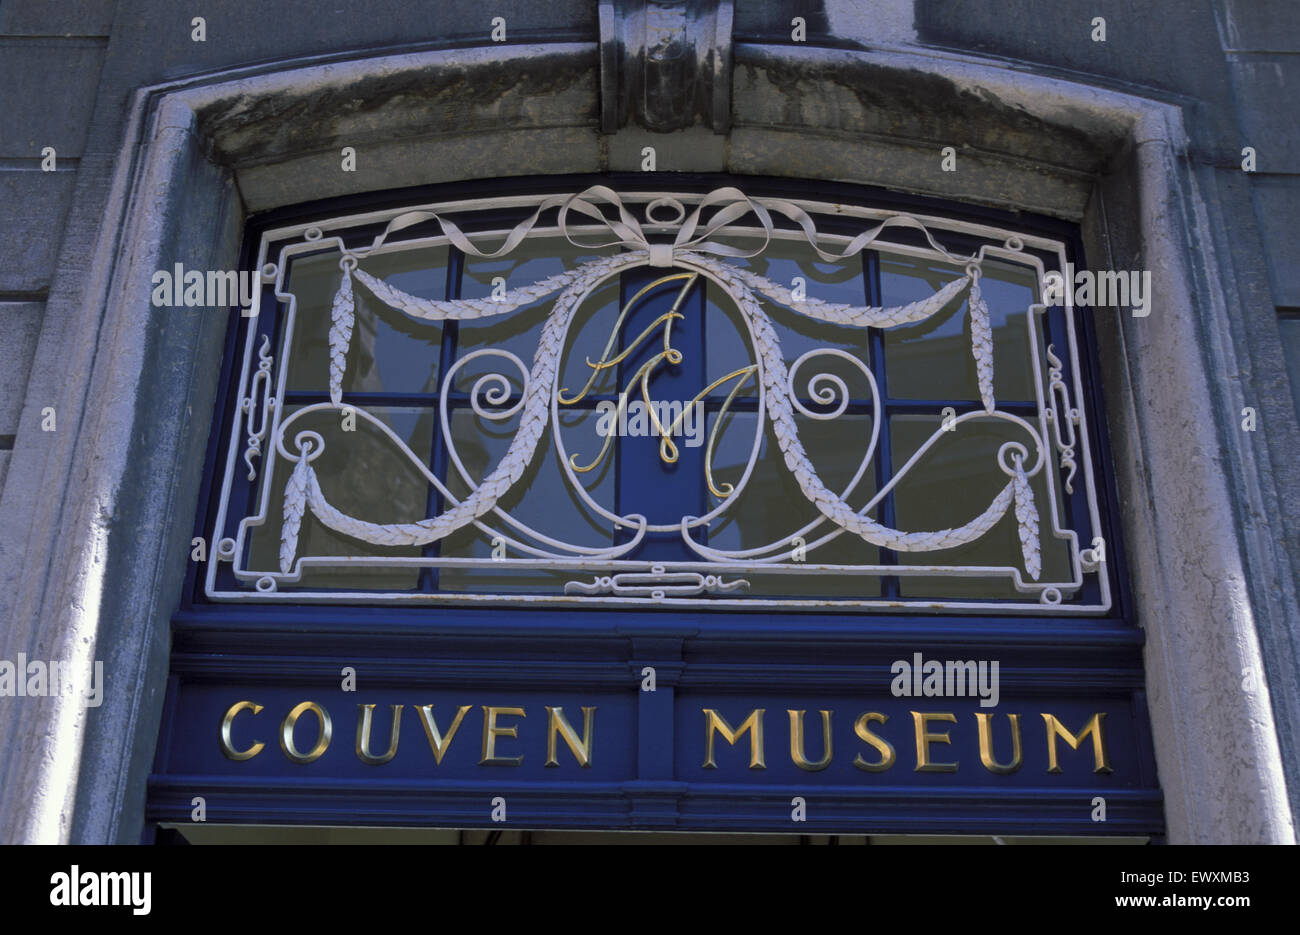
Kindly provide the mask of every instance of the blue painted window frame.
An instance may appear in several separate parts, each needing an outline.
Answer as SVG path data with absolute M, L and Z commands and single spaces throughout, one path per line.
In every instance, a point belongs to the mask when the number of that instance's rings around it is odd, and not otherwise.
M 665 189 L 709 191 L 711 187 L 736 184 L 757 195 L 825 198 L 993 224 L 1064 241 L 1078 269 L 1083 255 L 1077 228 L 1063 222 L 939 202 L 855 186 L 783 180 L 655 173 Z M 1101 535 L 1107 544 L 1107 566 L 1114 603 L 1109 618 L 1125 621 L 1129 603 L 1123 546 L 1114 511 L 1115 497 L 1091 316 L 1084 313 L 1077 322 L 1082 382 L 1097 438 L 1093 459 L 1102 529 L 1092 531 L 1083 484 L 1062 497 L 1066 520 L 1085 542 Z M 456 184 L 332 200 L 270 213 L 250 219 L 243 249 L 245 268 L 255 264 L 258 240 L 264 230 L 398 204 L 426 203 L 444 198 L 502 194 L 500 182 Z M 200 511 L 194 536 L 211 536 L 221 443 L 229 437 L 230 419 L 236 416 L 238 352 L 250 322 L 232 308 L 218 408 L 213 420 L 201 502 L 208 507 Z M 868 329 L 868 361 L 882 393 L 882 422 L 886 428 L 897 414 L 939 416 L 950 406 L 958 415 L 982 409 L 978 399 L 915 399 L 890 397 L 884 331 Z M 646 188 L 648 174 L 617 176 L 583 176 L 511 181 L 516 194 L 576 191 L 595 183 Z M 438 393 L 345 392 L 343 401 L 365 406 L 435 407 Z M 869 249 L 861 252 L 865 304 L 882 306 L 879 253 Z M 263 311 L 253 325 L 276 346 L 281 313 L 271 286 L 263 285 Z M 445 299 L 460 298 L 466 259 L 450 244 L 442 293 Z M 892 468 L 891 432 L 882 430 L 874 466 L 876 490 L 890 479 Z M 445 373 L 455 358 L 459 323 L 443 322 L 438 373 Z M 1065 346 L 1066 312 L 1057 306 L 1044 314 L 1044 340 Z M 429 464 L 436 475 L 445 479 L 449 465 L 439 432 L 434 432 Z M 192 567 L 185 588 L 184 610 L 207 604 Z M 486 212 L 465 229 L 488 229 L 516 219 L 511 212 Z M 1025 418 L 1038 414 L 1035 401 L 998 399 L 999 408 Z M 979 240 L 949 231 L 942 238 L 951 250 L 973 252 Z M 284 402 L 288 406 L 328 400 L 324 392 L 289 392 Z M 1096 578 L 1084 575 L 1084 584 L 1072 601 L 1088 603 L 1099 598 Z M 628 488 L 645 487 L 656 479 L 648 471 L 639 477 L 634 463 L 625 474 L 620 462 L 620 478 L 629 477 Z M 879 519 L 885 526 L 896 527 L 893 491 L 882 500 Z M 899 577 L 882 575 L 882 595 L 886 600 L 899 598 Z M 349 233 L 357 246 L 368 243 L 382 227 L 378 223 Z M 756 410 L 757 396 L 738 396 L 731 404 L 735 412 Z M 436 590 L 437 568 L 421 571 L 419 590 Z M 468 393 L 457 391 L 447 397 L 450 410 L 468 408 Z M 251 485 L 237 478 L 231 501 L 241 496 L 251 505 Z M 430 490 L 427 516 L 443 508 L 439 493 Z M 848 413 L 870 412 L 870 400 L 851 400 Z M 879 564 L 897 564 L 897 554 L 881 548 Z M 716 392 L 705 404 L 715 411 L 726 394 Z M 1072 382 L 1071 361 L 1065 360 L 1063 376 L 1068 386 Z M 425 555 L 437 555 L 438 542 L 424 547 Z M 608 397 L 593 395 L 584 402 L 590 406 Z M 1040 253 L 1050 269 L 1056 258 Z M 909 231 L 894 235 L 906 243 Z M 233 582 L 229 569 L 218 570 Z M 998 602 L 974 598 L 973 603 Z M 619 510 L 634 509 L 620 502 Z M 810 398 L 804 404 L 818 409 Z

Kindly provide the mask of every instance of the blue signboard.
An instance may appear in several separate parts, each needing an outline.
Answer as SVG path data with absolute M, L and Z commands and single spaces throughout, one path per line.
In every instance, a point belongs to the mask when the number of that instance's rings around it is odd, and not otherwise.
M 979 638 L 931 620 L 948 639 L 907 651 L 897 622 L 874 641 L 844 639 L 828 620 L 799 634 L 767 626 L 762 649 L 734 635 L 744 617 L 707 617 L 700 625 L 650 637 L 602 634 L 599 618 L 570 620 L 559 659 L 535 629 L 506 625 L 513 638 L 491 640 L 471 635 L 475 624 L 503 626 L 500 612 L 460 613 L 458 632 L 435 639 L 415 636 L 414 618 L 357 610 L 357 622 L 373 629 L 371 640 L 320 625 L 309 640 L 293 640 L 273 630 L 245 630 L 241 655 L 209 652 L 223 627 L 234 625 L 229 611 L 178 614 L 173 676 L 148 806 L 153 821 L 189 822 L 198 795 L 208 822 L 468 827 L 735 830 L 805 833 L 1053 834 L 1160 837 L 1163 823 L 1142 694 L 1139 648 L 1130 630 L 1102 625 L 1017 621 L 1019 641 L 1000 644 L 996 677 L 980 654 Z M 1040 645 L 1051 627 L 1060 647 Z M 628 615 L 630 628 L 654 615 Z

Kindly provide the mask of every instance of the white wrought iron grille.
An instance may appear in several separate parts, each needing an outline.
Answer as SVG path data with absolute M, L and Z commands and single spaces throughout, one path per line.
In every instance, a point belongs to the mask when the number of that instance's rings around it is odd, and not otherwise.
M 1111 607 L 1073 307 L 1049 308 L 1040 301 L 1045 264 L 1064 269 L 1065 244 L 982 225 L 847 205 L 751 196 L 731 187 L 707 192 L 620 192 L 598 185 L 581 192 L 449 202 L 269 230 L 260 243 L 261 289 L 242 351 L 236 419 L 227 444 L 206 594 L 217 600 L 319 602 L 517 602 L 1101 613 Z

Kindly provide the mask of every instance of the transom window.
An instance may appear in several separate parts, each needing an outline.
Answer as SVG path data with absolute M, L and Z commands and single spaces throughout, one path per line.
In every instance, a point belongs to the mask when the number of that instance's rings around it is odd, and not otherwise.
M 1013 230 L 850 204 L 776 198 L 739 191 L 630 191 L 596 186 L 555 195 L 518 195 L 420 205 L 267 230 L 258 245 L 263 287 L 242 327 L 235 414 L 224 447 L 207 596 L 232 601 L 445 602 L 831 607 L 1103 613 L 1112 605 L 1074 309 L 1042 304 L 1043 273 L 1066 264 L 1065 243 Z

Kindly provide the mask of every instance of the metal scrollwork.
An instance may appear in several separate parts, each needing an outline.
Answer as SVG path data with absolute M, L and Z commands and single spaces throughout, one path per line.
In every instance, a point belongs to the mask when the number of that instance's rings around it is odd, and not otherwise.
M 253 376 L 248 395 L 240 400 L 240 411 L 246 414 L 247 445 L 244 454 L 244 460 L 248 467 L 248 480 L 255 480 L 257 473 L 253 460 L 262 454 L 261 446 L 267 437 L 271 414 L 275 407 L 275 400 L 271 393 L 271 375 L 274 359 L 269 353 L 270 337 L 264 335 L 259 354 L 258 368 Z M 260 413 L 260 419 L 255 428 L 254 421 Z
M 1034 478 L 1053 470 L 1046 440 L 1028 419 L 999 408 L 994 393 L 994 334 L 981 284 L 988 250 L 1014 257 L 1024 249 L 1020 237 L 1001 237 L 966 257 L 941 246 L 926 221 L 907 214 L 888 214 L 854 235 L 823 236 L 803 203 L 747 196 L 736 188 L 721 188 L 686 203 L 676 195 L 642 196 L 642 218 L 611 188 L 595 185 L 579 193 L 538 198 L 534 212 L 508 230 L 494 251 L 437 207 L 397 214 L 368 248 L 338 242 L 340 279 L 328 312 L 328 401 L 301 407 L 283 420 L 271 392 L 269 338 L 241 403 L 248 435 L 245 457 L 250 471 L 269 433 L 277 456 L 294 465 L 281 493 L 279 572 L 236 570 L 259 594 L 283 593 L 304 571 L 299 539 L 308 516 L 334 532 L 374 546 L 428 546 L 473 526 L 498 549 L 491 560 L 523 567 L 595 571 L 591 581 L 570 579 L 561 590 L 565 599 L 729 600 L 748 592 L 750 581 L 723 573 L 831 574 L 808 557 L 843 534 L 898 553 L 933 553 L 976 543 L 1008 517 L 1020 543 L 1019 569 L 996 568 L 1034 601 L 1058 606 L 1081 586 L 1078 534 L 1059 525 L 1053 484 L 1040 485 L 1049 502 L 1039 503 Z M 325 497 L 316 465 L 334 462 L 320 434 L 303 428 L 313 413 L 343 410 L 344 382 L 354 337 L 358 288 L 415 322 L 468 321 L 505 316 L 543 299 L 551 299 L 530 365 L 505 349 L 485 348 L 461 356 L 441 375 L 437 418 L 449 465 L 463 492 L 459 495 L 384 422 L 360 407 L 348 406 L 421 475 L 444 506 L 431 516 L 384 524 L 348 514 Z M 670 411 L 654 398 L 656 374 L 693 352 L 677 340 L 686 295 L 703 279 L 734 302 L 751 360 L 711 379 L 686 406 L 712 399 L 714 419 L 705 444 L 702 480 L 712 498 L 706 513 L 659 523 L 603 504 L 582 481 L 606 462 L 614 435 L 606 434 L 598 451 L 568 451 L 559 419 L 639 352 L 643 362 L 619 381 L 617 418 L 623 418 L 629 397 L 644 405 L 661 462 L 675 464 L 684 409 Z M 868 361 L 839 347 L 815 347 L 788 364 L 768 304 L 847 329 L 890 329 L 929 320 L 964 296 L 980 407 L 946 419 L 868 499 L 857 493 L 878 457 L 883 404 Z M 446 242 L 477 259 L 507 256 L 536 230 L 546 212 L 555 212 L 558 234 L 579 247 L 623 249 L 489 298 L 435 299 L 417 297 L 363 268 L 368 255 L 395 247 L 395 234 L 417 224 L 436 222 Z M 888 249 L 882 235 L 897 228 L 919 234 L 925 254 L 951 264 L 961 273 L 916 301 L 887 307 L 828 302 L 775 281 L 734 261 L 763 254 L 775 236 L 799 236 L 813 254 L 830 263 L 854 257 L 869 246 Z M 944 438 L 961 438 L 966 426 L 979 421 L 1010 425 L 1017 439 L 1003 443 L 992 465 L 1006 480 L 991 500 L 951 527 L 925 530 L 892 528 L 876 515 L 882 502 Z M 709 524 L 738 508 L 766 439 L 812 513 L 769 542 L 732 549 L 709 543 Z M 605 546 L 585 545 L 529 524 L 505 506 L 547 442 L 555 447 L 565 484 L 593 517 L 622 533 Z M 851 479 L 833 488 L 824 480 L 801 435 L 800 420 L 834 422 L 845 416 L 852 394 L 838 367 L 869 388 L 870 433 L 848 442 L 859 461 Z M 602 285 L 638 266 L 663 272 L 619 308 L 598 355 L 587 358 L 576 385 L 561 382 L 577 313 Z M 466 397 L 474 417 L 513 432 L 503 455 L 477 479 L 465 464 L 446 404 L 471 360 L 497 368 L 476 378 Z M 1047 385 L 1040 391 L 1040 416 L 1058 454 L 1065 491 L 1073 493 L 1083 428 L 1083 412 L 1071 406 L 1061 361 L 1049 344 Z M 746 463 L 715 477 L 718 446 L 725 419 L 742 390 L 750 394 L 755 433 Z M 674 304 L 628 341 L 620 335 L 638 300 L 662 286 L 678 290 Z M 1050 537 L 1070 548 L 1074 580 L 1044 580 L 1042 515 L 1046 505 Z M 634 555 L 648 534 L 677 534 L 688 557 L 680 562 L 638 562 Z M 942 565 L 895 568 L 896 573 L 944 574 Z M 442 556 L 438 561 L 488 567 L 490 561 Z M 330 241 L 316 228 L 309 241 L 317 250 Z M 242 549 L 231 546 L 222 560 L 236 560 Z M 981 572 L 975 565 L 953 569 L 966 576 Z M 241 538 L 262 519 L 248 519 Z M 253 424 L 260 393 L 261 421 Z
M 1045 416 L 1052 429 L 1054 443 L 1059 453 L 1059 462 L 1062 470 L 1068 472 L 1063 480 L 1063 486 L 1067 493 L 1074 493 L 1073 482 L 1077 469 L 1075 458 L 1076 429 L 1081 419 L 1080 409 L 1070 407 L 1069 393 L 1062 376 L 1063 362 L 1055 355 L 1053 346 L 1049 344 L 1045 352 L 1049 363 L 1049 391 L 1052 404 L 1045 410 Z

